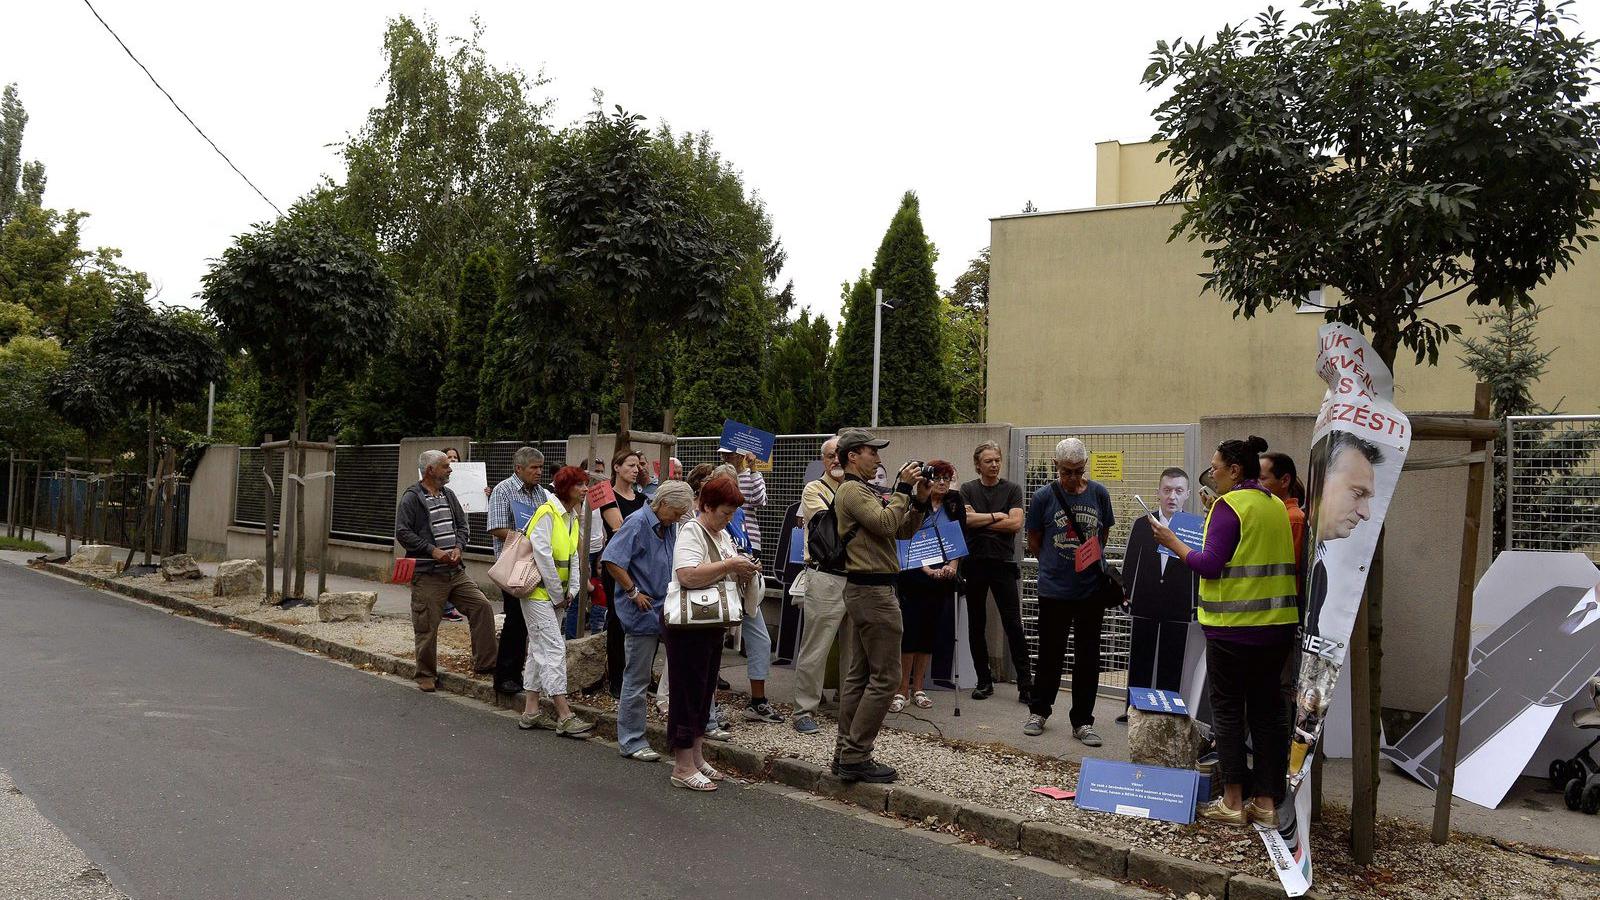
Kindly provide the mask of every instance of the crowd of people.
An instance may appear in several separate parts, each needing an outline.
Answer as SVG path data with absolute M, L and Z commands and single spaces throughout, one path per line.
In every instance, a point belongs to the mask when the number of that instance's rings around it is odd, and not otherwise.
M 418 459 L 419 479 L 399 500 L 395 536 L 417 563 L 412 593 L 419 689 L 435 690 L 438 622 L 452 605 L 470 624 L 474 671 L 492 675 L 499 690 L 526 697 L 518 726 L 580 738 L 592 730 L 568 705 L 564 642 L 577 633 L 580 549 L 595 575 L 589 631 L 606 633 L 609 691 L 617 699 L 620 754 L 644 762 L 661 758 L 644 738 L 651 695 L 666 716 L 673 786 L 712 791 L 723 777 L 702 755 L 703 740 L 731 737 L 715 703 L 724 649 L 742 646 L 750 687 L 741 715 L 748 721 L 775 725 L 785 720 L 765 694 L 774 646 L 763 614 L 762 539 L 755 512 L 767 502 L 766 484 L 751 454 L 723 447 L 721 465 L 701 464 L 685 474 L 672 459 L 663 480 L 654 478 L 642 453 L 624 447 L 611 460 L 609 501 L 592 510 L 590 545 L 580 548 L 582 515 L 591 483 L 607 477 L 601 462 L 559 468 L 545 487 L 543 454 L 525 446 L 513 456 L 513 474 L 489 490 L 488 526 L 497 558 L 515 532 L 527 535 L 541 578 L 529 597 L 502 594 L 505 623 L 497 640 L 491 605 L 464 569 L 467 519 L 448 484 L 452 460 L 444 451 L 426 451 Z M 1002 477 L 1004 452 L 992 441 L 974 448 L 972 479 L 960 484 L 955 465 L 945 460 L 912 461 L 887 478 L 879 453 L 889 441 L 850 427 L 820 445 L 821 476 L 803 486 L 796 525 L 805 563 L 789 592 L 804 621 L 794 653 L 793 729 L 816 734 L 831 649 L 837 640 L 840 677 L 833 772 L 844 781 L 893 782 L 898 773 L 873 757 L 877 737 L 889 713 L 935 705 L 927 689 L 943 623 L 953 622 L 958 595 L 965 596 L 975 701 L 994 697 L 996 681 L 986 642 L 990 596 L 1010 650 L 1018 702 L 1028 707 L 1023 734 L 1042 735 L 1053 711 L 1069 642 L 1073 649 L 1069 719 L 1072 736 L 1087 747 L 1102 746 L 1094 718 L 1104 613 L 1122 597 L 1104 554 L 1116 518 L 1108 489 L 1088 477 L 1089 450 L 1078 438 L 1062 439 L 1053 452 L 1056 477 L 1024 503 L 1023 486 Z M 1202 548 L 1187 547 L 1167 526 L 1188 497 L 1188 475 L 1178 468 L 1162 472 L 1161 512 L 1150 515 L 1149 530 L 1198 581 L 1197 615 L 1205 633 L 1223 796 L 1202 814 L 1227 822 L 1273 821 L 1287 762 L 1287 714 L 1280 685 L 1298 622 L 1298 567 L 1305 529 L 1304 494 L 1292 460 L 1255 439 L 1222 443 L 1203 482 L 1211 495 Z M 898 542 L 954 523 L 960 528 L 967 552 L 903 567 Z M 1031 660 L 1022 624 L 1019 539 L 1038 564 L 1038 655 Z M 674 620 L 664 606 L 692 596 L 721 596 L 736 609 L 710 626 Z

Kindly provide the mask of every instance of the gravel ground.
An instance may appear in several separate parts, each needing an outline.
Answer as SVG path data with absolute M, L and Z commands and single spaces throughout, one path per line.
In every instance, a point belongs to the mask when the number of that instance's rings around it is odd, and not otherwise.
M 1027 753 L 1003 744 L 972 744 L 894 729 L 896 718 L 910 724 L 916 717 L 909 712 L 892 715 L 877 744 L 876 757 L 899 770 L 902 781 L 962 799 L 1118 839 L 1133 845 L 1272 878 L 1262 846 L 1252 831 L 1203 822 L 1188 826 L 1080 810 L 1070 802 L 1052 801 L 1030 791 L 1039 785 L 1075 789 L 1078 769 L 1075 763 Z M 1334 803 L 1326 803 L 1322 820 L 1311 831 L 1316 889 L 1329 897 L 1378 898 L 1538 898 L 1542 900 L 1590 900 L 1600 896 L 1600 858 L 1495 843 L 1472 836 L 1459 836 L 1444 847 L 1434 846 L 1420 824 L 1380 817 L 1376 857 L 1371 868 L 1354 865 L 1347 850 L 1348 814 Z M 216 608 L 265 621 L 298 626 L 319 637 L 409 659 L 414 655 L 410 621 L 382 615 L 364 623 L 320 623 L 313 606 L 286 610 L 257 603 L 212 597 L 210 578 L 170 585 L 156 575 L 127 579 L 141 587 L 178 594 Z M 826 766 L 831 759 L 837 731 L 825 714 L 815 735 L 799 735 L 786 725 L 762 725 L 734 716 L 734 742 L 774 757 L 795 757 Z M 440 667 L 463 674 L 470 672 L 470 637 L 465 623 L 442 623 L 439 644 Z M 584 702 L 609 711 L 616 707 L 610 696 L 583 696 Z M 722 691 L 718 701 L 735 708 L 741 696 Z M 660 718 L 652 705 L 650 718 Z

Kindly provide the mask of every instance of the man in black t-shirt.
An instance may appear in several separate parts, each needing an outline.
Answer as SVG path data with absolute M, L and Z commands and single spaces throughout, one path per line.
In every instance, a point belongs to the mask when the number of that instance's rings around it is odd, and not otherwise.
M 1016 555 L 1016 540 L 1023 527 L 1023 490 L 1021 485 L 999 477 L 1004 454 L 998 444 L 989 440 L 975 448 L 973 459 L 979 477 L 962 485 L 959 491 L 967 506 L 964 531 L 969 555 L 962 568 L 968 602 L 969 648 L 978 682 L 970 697 L 975 700 L 985 699 L 993 694 L 993 681 L 986 640 L 987 596 L 992 593 L 1016 671 L 1020 703 L 1031 703 L 1032 685 L 1028 648 L 1021 621 L 1020 570 Z

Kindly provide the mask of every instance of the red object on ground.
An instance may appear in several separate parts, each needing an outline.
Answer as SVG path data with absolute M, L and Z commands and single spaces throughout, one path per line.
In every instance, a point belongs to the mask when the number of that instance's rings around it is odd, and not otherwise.
M 1069 791 L 1054 787 L 1046 786 L 1041 786 L 1032 789 L 1032 792 L 1037 793 L 1056 800 L 1061 800 L 1074 799 L 1076 795 L 1076 791 Z

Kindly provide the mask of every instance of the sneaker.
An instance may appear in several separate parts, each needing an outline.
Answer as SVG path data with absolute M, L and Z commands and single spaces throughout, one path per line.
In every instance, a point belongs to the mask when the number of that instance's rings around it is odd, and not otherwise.
M 1276 808 L 1263 808 L 1252 801 L 1243 805 L 1243 810 L 1247 821 L 1252 824 L 1261 824 L 1276 829 L 1278 824 L 1277 812 Z
M 894 782 L 898 778 L 896 770 L 871 759 L 861 762 L 848 764 L 835 761 L 832 765 L 832 773 L 842 781 L 849 782 L 862 782 L 886 784 Z
M 1103 744 L 1102 740 L 1090 725 L 1083 725 L 1074 729 L 1073 736 L 1088 747 L 1099 747 Z
M 1202 805 L 1199 811 L 1200 817 L 1225 824 L 1244 825 L 1248 822 L 1244 809 L 1229 809 L 1221 798 L 1217 798 L 1209 803 Z
M 554 726 L 558 735 L 569 737 L 581 737 L 594 729 L 594 723 L 582 720 L 574 713 L 562 719 Z
M 455 609 L 451 609 L 443 612 L 442 617 L 445 621 L 458 622 L 466 621 L 466 617 Z
M 631 753 L 625 754 L 621 754 L 626 758 L 639 761 L 648 762 L 655 762 L 661 760 L 661 754 L 649 747 L 645 747 Z
M 708 730 L 704 733 L 704 739 L 722 742 L 728 742 L 732 740 L 733 734 L 728 730 L 719 726 Z
M 793 720 L 793 728 L 797 733 L 807 735 L 814 734 L 821 730 L 813 715 L 806 713 L 802 713 Z
M 743 711 L 743 717 L 748 720 L 773 724 L 783 723 L 784 717 L 764 698 L 747 705 Z
M 1022 729 L 1024 735 L 1037 736 L 1041 735 L 1044 729 L 1044 717 L 1037 714 L 1031 714 Z
M 971 691 L 970 695 L 970 699 L 975 700 L 982 700 L 987 699 L 993 695 L 993 684 L 980 684 Z
M 519 716 L 517 724 L 519 729 L 528 730 L 539 728 L 550 730 L 556 729 L 556 722 L 548 715 L 541 710 L 532 714 L 524 713 Z

